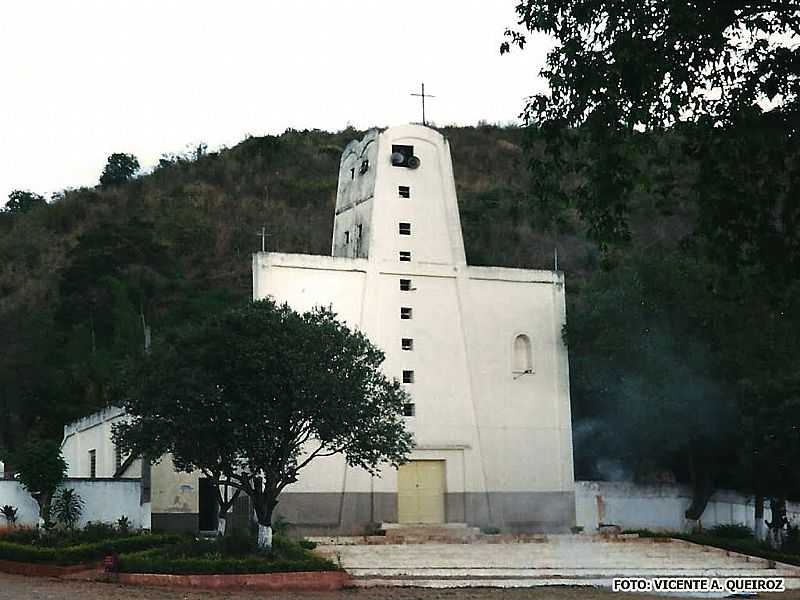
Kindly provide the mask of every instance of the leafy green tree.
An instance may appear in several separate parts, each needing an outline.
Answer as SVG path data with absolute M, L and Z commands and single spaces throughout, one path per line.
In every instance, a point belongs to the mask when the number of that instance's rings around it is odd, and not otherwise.
M 170 452 L 177 468 L 189 472 L 196 469 L 220 485 L 240 490 L 251 498 L 259 522 L 259 547 L 271 546 L 273 512 L 282 489 L 297 481 L 300 471 L 317 458 L 341 453 L 349 464 L 376 474 L 382 464 L 400 465 L 412 448 L 412 436 L 404 429 L 403 406 L 408 397 L 396 380 L 390 380 L 378 370 L 385 357 L 362 333 L 348 329 L 329 309 L 318 309 L 300 314 L 269 299 L 225 312 L 199 326 L 190 327 L 130 365 L 120 386 L 121 400 L 131 420 L 116 427 L 113 439 L 127 452 L 158 457 Z
M 50 513 L 51 501 L 56 490 L 66 477 L 67 465 L 61 453 L 60 444 L 56 441 L 31 437 L 17 449 L 13 456 L 13 462 L 20 482 L 36 501 L 39 507 L 40 525 L 48 525 L 50 521 Z
M 17 190 L 13 190 L 8 197 L 9 199 L 1 211 L 13 214 L 21 214 L 42 206 L 46 206 L 46 200 L 38 194 L 29 191 Z
M 725 468 L 736 460 L 736 397 L 720 372 L 719 355 L 711 350 L 716 346 L 715 332 L 708 325 L 709 292 L 706 285 L 707 267 L 660 243 L 626 255 L 613 270 L 597 272 L 571 301 L 566 335 L 570 350 L 577 477 L 606 479 L 615 477 L 613 470 L 637 480 L 653 480 L 666 470 L 693 484 L 694 500 L 689 516 L 697 520 L 716 485 L 731 483 L 733 470 Z
M 523 113 L 532 125 L 528 144 L 534 199 L 543 214 L 553 217 L 573 209 L 585 223 L 590 237 L 610 255 L 634 241 L 632 231 L 643 218 L 643 203 L 656 210 L 650 216 L 665 224 L 675 213 L 683 217 L 683 242 L 685 253 L 711 265 L 701 284 L 711 290 L 702 338 L 708 339 L 717 382 L 723 382 L 737 402 L 741 430 L 759 460 L 743 458 L 744 464 L 758 463 L 745 487 L 780 497 L 797 484 L 796 477 L 786 477 L 785 464 L 794 461 L 797 433 L 778 426 L 793 419 L 795 387 L 786 374 L 800 369 L 794 347 L 800 334 L 786 289 L 795 289 L 800 275 L 800 170 L 800 136 L 800 49 L 795 42 L 800 29 L 800 6 L 782 1 L 742 2 L 651 0 L 635 3 L 612 0 L 522 0 L 516 6 L 520 29 L 510 30 L 500 52 L 525 45 L 527 33 L 546 33 L 557 38 L 542 74 L 550 85 L 549 93 L 532 96 Z M 756 411 L 752 396 L 765 400 Z M 758 355 L 766 350 L 769 361 Z
M 125 183 L 132 179 L 140 169 L 140 165 L 137 158 L 133 154 L 115 153 L 109 156 L 105 167 L 100 177 L 100 185 L 106 187 L 120 185 Z

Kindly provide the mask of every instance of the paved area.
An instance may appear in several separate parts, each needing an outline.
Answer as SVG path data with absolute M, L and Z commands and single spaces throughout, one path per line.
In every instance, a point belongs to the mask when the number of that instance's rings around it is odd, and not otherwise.
M 596 536 L 547 536 L 547 540 L 535 543 L 481 544 L 335 545 L 319 546 L 318 551 L 341 564 L 355 579 L 357 585 L 365 587 L 376 585 L 443 587 L 524 587 L 548 585 L 585 585 L 610 587 L 613 577 L 637 576 L 654 577 L 785 577 L 787 588 L 800 588 L 800 568 L 786 565 L 775 565 L 763 560 L 677 540 L 629 539 L 607 539 Z
M 123 587 L 109 584 L 67 581 L 0 574 L 0 600 L 254 600 L 258 599 L 281 600 L 608 600 L 626 598 L 633 600 L 648 600 L 656 597 L 641 595 L 628 595 L 622 596 L 603 590 L 587 588 L 483 589 L 455 590 L 400 588 L 377 588 L 350 590 L 338 592 L 294 593 L 264 592 L 220 592 L 178 591 L 150 588 Z M 777 600 L 800 600 L 800 593 L 789 593 L 768 596 Z

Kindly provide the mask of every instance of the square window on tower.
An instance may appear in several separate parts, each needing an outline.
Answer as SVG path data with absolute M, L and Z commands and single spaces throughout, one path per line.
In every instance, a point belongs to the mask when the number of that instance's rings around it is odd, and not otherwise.
M 400 312 L 400 318 L 403 320 L 408 320 L 412 319 L 412 308 L 410 307 L 401 307 Z
M 410 262 L 411 260 L 411 252 L 409 251 L 400 251 L 399 254 L 399 260 L 402 262 Z
M 403 370 L 402 375 L 402 382 L 405 384 L 410 384 L 414 383 L 414 371 L 412 370 Z
M 411 223 L 401 222 L 399 224 L 399 234 L 402 235 L 411 235 Z
M 402 338 L 401 341 L 401 346 L 402 350 L 407 351 L 412 351 L 413 349 L 413 339 L 409 338 Z
M 411 403 L 405 403 L 403 406 L 403 410 L 404 416 L 408 417 L 412 417 L 415 416 L 415 404 Z
M 398 193 L 400 198 L 410 198 L 410 187 L 408 186 L 399 186 L 398 189 Z

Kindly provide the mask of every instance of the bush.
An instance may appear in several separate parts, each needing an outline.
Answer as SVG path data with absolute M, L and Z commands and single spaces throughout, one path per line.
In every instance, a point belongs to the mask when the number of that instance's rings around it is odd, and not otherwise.
M 298 542 L 298 545 L 304 549 L 308 550 L 312 550 L 316 548 L 317 547 L 317 543 L 309 540 L 303 539 Z
M 130 531 L 130 522 L 127 516 L 123 516 L 118 519 L 116 528 L 119 533 L 127 535 Z
M 753 538 L 753 531 L 748 527 L 742 524 L 725 524 L 715 526 L 707 530 L 707 534 L 716 537 L 727 539 L 746 539 Z
M 17 520 L 18 509 L 10 505 L 4 505 L 0 510 L 0 515 L 2 515 L 6 521 L 9 526 L 13 526 Z
M 78 493 L 72 488 L 61 488 L 53 497 L 51 508 L 51 515 L 60 523 L 68 529 L 73 529 L 80 519 L 84 506 L 84 502 Z
M 234 574 L 337 570 L 336 566 L 327 560 L 309 553 L 305 548 L 283 536 L 275 535 L 272 551 L 265 553 L 259 553 L 251 537 L 233 535 L 212 540 L 202 539 L 184 540 L 180 543 L 137 553 L 123 554 L 120 558 L 120 568 L 121 572 L 171 574 Z
M 96 561 L 101 559 L 110 552 L 123 553 L 137 552 L 180 542 L 181 538 L 175 535 L 139 535 L 133 537 L 102 541 L 91 544 L 84 544 L 69 546 L 41 546 L 34 543 L 15 543 L 4 540 L 0 541 L 0 559 L 24 562 L 39 563 L 49 563 L 65 565 Z M 38 541 L 38 535 L 33 541 Z

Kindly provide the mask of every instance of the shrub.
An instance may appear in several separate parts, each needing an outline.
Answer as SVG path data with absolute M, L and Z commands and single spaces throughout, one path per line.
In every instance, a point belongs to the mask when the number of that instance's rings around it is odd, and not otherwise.
M 707 530 L 707 533 L 712 536 L 728 539 L 748 539 L 753 537 L 753 531 L 748 527 L 742 524 L 723 524 L 721 525 L 717 525 Z
M 786 537 L 780 551 L 790 554 L 800 555 L 800 527 L 793 525 L 789 525 Z
M 175 535 L 141 535 L 130 537 L 103 541 L 91 544 L 84 544 L 69 546 L 42 546 L 29 543 L 28 544 L 0 541 L 0 559 L 36 563 L 73 564 L 96 561 L 101 559 L 110 552 L 123 553 L 136 552 L 176 543 L 182 538 Z
M 211 540 L 205 539 L 185 539 L 180 543 L 131 554 L 125 554 L 120 557 L 120 570 L 124 572 L 170 574 L 207 574 L 212 573 L 229 574 L 337 570 L 336 566 L 327 560 L 309 553 L 301 544 L 294 542 L 283 536 L 275 536 L 272 549 L 268 552 L 259 552 L 251 538 L 233 535 Z
M 123 516 L 118 519 L 117 524 L 117 530 L 120 534 L 127 535 L 130 531 L 130 522 L 127 516 Z
M 6 521 L 9 526 L 15 525 L 17 518 L 18 509 L 10 505 L 4 505 L 0 511 L 0 512 Z
M 120 571 L 131 573 L 180 574 L 232 574 L 325 571 L 339 570 L 334 564 L 320 557 L 311 556 L 301 560 L 291 560 L 285 559 L 273 560 L 263 557 L 225 558 L 187 558 L 166 560 L 160 557 L 142 553 L 125 555 L 120 557 Z
M 312 550 L 316 548 L 317 547 L 317 543 L 309 540 L 303 539 L 298 542 L 298 545 L 304 549 L 308 550 Z
M 81 532 L 77 532 L 77 537 L 80 541 L 80 543 L 93 543 L 113 538 L 118 535 L 114 528 L 114 527 L 107 523 L 97 522 L 88 522 Z
M 54 495 L 51 508 L 51 515 L 68 529 L 73 529 L 80 519 L 84 505 L 82 498 L 71 488 L 62 488 Z
M 10 530 L 5 533 L 2 539 L 6 542 L 20 544 L 32 544 L 39 540 L 39 530 L 34 528 L 26 527 L 17 527 Z

